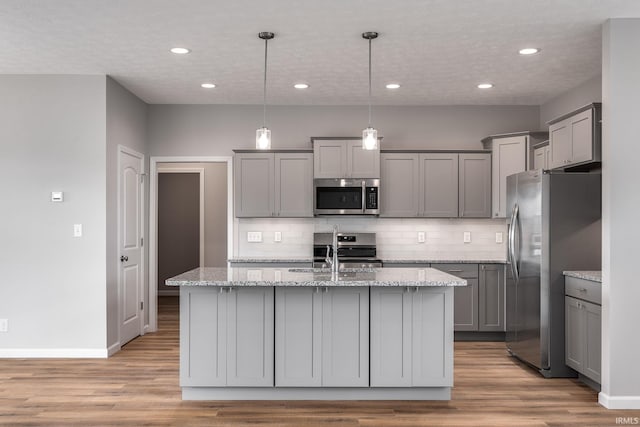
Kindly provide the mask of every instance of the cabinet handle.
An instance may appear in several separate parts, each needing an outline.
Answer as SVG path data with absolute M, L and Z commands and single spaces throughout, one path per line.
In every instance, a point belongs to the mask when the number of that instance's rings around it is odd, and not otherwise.
M 448 270 L 448 272 L 457 273 L 457 272 L 461 272 L 464 270 L 458 269 L 451 269 L 453 270 Z
M 585 293 L 587 292 L 587 289 L 585 288 L 580 288 L 579 291 Z

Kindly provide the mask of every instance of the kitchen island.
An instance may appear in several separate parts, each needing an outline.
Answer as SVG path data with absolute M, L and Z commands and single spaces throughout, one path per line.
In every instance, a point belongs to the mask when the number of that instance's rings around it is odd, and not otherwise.
M 180 383 L 184 400 L 227 400 L 360 399 L 449 400 L 453 379 L 453 286 L 467 286 L 464 280 L 431 268 L 344 269 L 337 273 L 324 269 L 300 268 L 198 268 L 167 280 L 166 285 L 180 287 Z

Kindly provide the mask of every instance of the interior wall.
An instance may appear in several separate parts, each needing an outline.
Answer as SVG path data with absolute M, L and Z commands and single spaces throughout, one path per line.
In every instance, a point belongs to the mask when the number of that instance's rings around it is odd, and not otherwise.
M 562 116 L 590 103 L 602 101 L 602 76 L 598 75 L 580 84 L 574 88 L 560 95 L 540 106 L 540 129 L 548 130 L 548 126 L 547 122 Z
M 107 281 L 107 323 L 108 347 L 117 346 L 119 341 L 118 300 L 118 271 L 120 267 L 117 236 L 117 219 L 118 145 L 123 146 L 143 154 L 147 152 L 147 121 L 148 105 L 111 78 L 107 76 L 106 81 L 106 223 L 107 249 L 106 255 Z M 145 217 L 147 216 L 149 201 L 148 180 L 146 180 L 144 206 Z M 149 288 L 148 275 L 145 275 L 144 292 L 145 301 L 148 301 Z M 148 249 L 144 245 L 144 266 L 148 266 Z M 149 157 L 145 155 L 145 171 L 149 172 Z M 149 319 L 148 310 L 145 310 L 144 322 L 147 326 Z M 146 218 L 144 236 L 148 236 L 148 221 Z
M 10 357 L 87 356 L 100 357 L 106 355 L 106 230 L 106 207 L 105 92 L 106 80 L 105 76 L 25 75 L 0 75 L 0 191 L 2 198 L 0 229 L 0 318 L 8 319 L 8 332 L 0 334 L 0 356 Z M 64 191 L 64 201 L 55 203 L 50 200 L 52 191 Z M 74 224 L 83 224 L 83 237 L 74 237 Z
M 373 106 L 373 123 L 379 130 L 379 135 L 384 137 L 383 148 L 431 149 L 482 149 L 481 139 L 489 135 L 528 130 L 539 130 L 539 106 Z M 262 123 L 262 105 L 151 105 L 149 111 L 149 126 L 150 156 L 201 156 L 210 155 L 231 156 L 233 149 L 255 149 L 255 131 Z M 367 122 L 367 108 L 363 106 L 267 106 L 267 125 L 272 130 L 273 148 L 310 148 L 310 136 L 359 136 Z
M 638 212 L 640 208 L 640 194 L 631 183 L 638 181 L 633 177 L 640 154 L 638 139 L 640 133 L 640 121 L 638 115 L 637 100 L 640 96 L 640 56 L 637 45 L 640 38 L 640 19 L 612 19 L 605 24 L 603 32 L 603 81 L 602 142 L 603 207 L 602 336 L 602 390 L 599 396 L 600 403 L 609 408 L 640 409 L 640 370 L 637 365 L 640 358 L 640 342 L 634 329 L 640 324 L 640 311 L 637 306 L 640 299 L 640 290 L 636 268 L 640 230 L 638 226 Z

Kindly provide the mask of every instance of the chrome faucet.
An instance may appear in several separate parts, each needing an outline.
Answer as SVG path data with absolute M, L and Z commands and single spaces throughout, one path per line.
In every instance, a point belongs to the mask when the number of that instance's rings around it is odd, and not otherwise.
M 337 238 L 338 230 L 338 226 L 334 224 L 333 233 L 332 246 L 327 245 L 327 250 L 325 258 L 325 261 L 331 268 L 332 273 L 336 273 L 339 271 L 338 250 L 338 243 Z M 333 249 L 332 258 L 331 260 L 330 256 L 331 249 Z

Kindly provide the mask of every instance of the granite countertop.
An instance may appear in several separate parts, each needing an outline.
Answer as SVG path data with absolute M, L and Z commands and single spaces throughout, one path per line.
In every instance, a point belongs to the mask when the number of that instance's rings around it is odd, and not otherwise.
M 467 281 L 432 268 L 390 268 L 368 269 L 345 269 L 334 275 L 327 269 L 295 268 L 286 269 L 270 268 L 229 268 L 205 267 L 192 270 L 166 280 L 167 286 L 315 286 L 410 286 L 414 287 L 467 286 Z
M 506 264 L 506 260 L 494 260 L 462 259 L 446 259 L 442 260 L 424 259 L 382 259 L 383 264 L 423 264 L 436 263 L 481 264 Z M 232 264 L 237 263 L 312 263 L 314 258 L 306 257 L 302 257 L 296 258 L 292 257 L 288 258 L 239 257 L 228 259 L 228 262 Z
M 597 282 L 602 283 L 602 271 L 565 271 L 562 273 L 566 276 Z
M 279 258 L 259 257 L 255 257 L 242 257 L 232 258 L 228 259 L 228 262 L 233 264 L 234 263 L 313 263 L 313 257 L 295 257 Z

